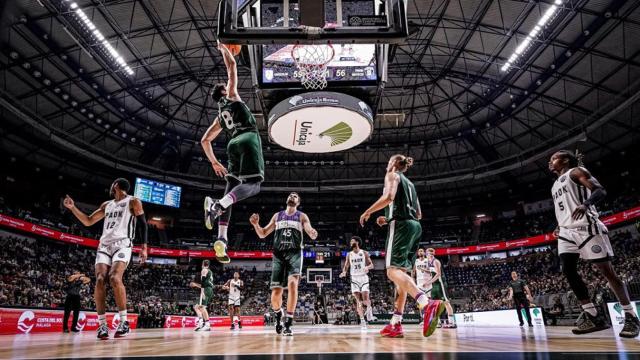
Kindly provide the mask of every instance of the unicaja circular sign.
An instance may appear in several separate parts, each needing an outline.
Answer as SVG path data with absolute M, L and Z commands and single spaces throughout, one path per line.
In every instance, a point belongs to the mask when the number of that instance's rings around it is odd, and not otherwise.
M 295 151 L 310 153 L 323 153 L 341 151 L 352 148 L 368 139 L 373 130 L 373 115 L 370 107 L 364 102 L 349 95 L 332 92 L 310 92 L 293 96 L 279 103 L 270 111 L 268 126 L 269 136 L 272 141 L 285 148 Z

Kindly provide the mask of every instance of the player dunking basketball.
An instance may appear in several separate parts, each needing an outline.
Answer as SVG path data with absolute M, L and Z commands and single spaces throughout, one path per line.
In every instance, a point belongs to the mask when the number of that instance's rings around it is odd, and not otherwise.
M 218 116 L 202 137 L 201 144 L 207 157 L 211 164 L 216 175 L 220 177 L 224 176 L 227 182 L 224 196 L 219 200 L 215 200 L 210 197 L 206 197 L 204 202 L 205 226 L 212 231 L 214 220 L 219 217 L 218 226 L 218 235 L 214 245 L 217 260 L 223 263 L 229 263 L 230 259 L 227 254 L 227 235 L 228 225 L 231 215 L 231 205 L 259 193 L 261 184 L 264 179 L 264 164 L 261 141 L 255 118 L 248 107 L 240 98 L 237 88 L 238 79 L 236 61 L 228 48 L 219 43 L 218 48 L 221 52 L 227 69 L 228 79 L 227 84 L 220 83 L 214 86 L 212 97 L 218 103 Z M 211 144 L 218 136 L 223 129 L 229 138 L 227 145 L 228 169 L 223 166 L 216 158 Z
M 87 215 L 77 208 L 72 198 L 67 195 L 63 203 L 84 226 L 91 226 L 104 218 L 103 230 L 98 247 L 95 265 L 96 281 L 94 295 L 99 321 L 97 332 L 98 339 L 109 339 L 109 332 L 106 320 L 106 282 L 109 281 L 113 290 L 116 303 L 119 312 L 120 322 L 114 336 L 117 338 L 127 336 L 130 331 L 127 319 L 126 290 L 122 279 L 132 254 L 132 243 L 136 233 L 142 242 L 142 248 L 140 254 L 140 262 L 145 263 L 147 256 L 147 225 L 141 201 L 137 198 L 127 194 L 130 188 L 130 184 L 126 179 L 118 178 L 111 184 L 110 193 L 114 199 L 105 202 L 95 211 L 91 215 Z
M 362 227 L 372 214 L 385 208 L 385 216 L 378 217 L 376 221 L 379 226 L 389 225 L 386 242 L 386 253 L 385 257 L 387 276 L 395 284 L 397 295 L 395 303 L 395 311 L 390 323 L 380 332 L 383 337 L 403 337 L 403 331 L 401 323 L 407 295 L 411 295 L 418 303 L 420 310 L 424 313 L 423 336 L 429 336 L 435 331 L 440 315 L 445 309 L 444 304 L 438 300 L 430 301 L 425 293 L 418 288 L 413 280 L 406 272 L 412 269 L 422 230 L 420 223 L 421 215 L 420 205 L 414 185 L 404 174 L 413 165 L 413 159 L 402 155 L 393 155 L 389 160 L 386 170 L 383 195 L 361 215 L 360 222 Z
M 588 290 L 577 270 L 577 263 L 580 258 L 592 262 L 606 278 L 611 289 L 618 299 L 625 313 L 624 325 L 619 336 L 631 338 L 638 336 L 640 331 L 640 323 L 633 310 L 625 284 L 617 275 L 611 263 L 613 252 L 606 227 L 599 219 L 595 205 L 606 197 L 605 189 L 587 169 L 581 166 L 581 160 L 570 151 L 562 150 L 552 154 L 548 168 L 558 176 L 552 187 L 552 194 L 558 226 L 554 233 L 558 239 L 558 251 L 562 264 L 562 269 L 574 293 L 582 306 L 583 312 L 576 323 L 576 327 L 571 331 L 575 334 L 585 334 L 609 328 L 603 313 L 599 312 L 596 307 L 590 300 Z
M 200 275 L 200 284 L 193 282 L 189 285 L 193 288 L 199 288 L 200 292 L 197 303 L 194 306 L 194 310 L 198 318 L 198 323 L 194 331 L 209 331 L 211 330 L 209 321 L 208 306 L 213 298 L 213 273 L 209 268 L 210 264 L 209 260 L 203 260 Z
M 260 216 L 254 213 L 249 219 L 259 237 L 263 239 L 275 230 L 270 287 L 272 291 L 271 296 L 271 305 L 275 315 L 277 333 L 287 336 L 292 336 L 291 328 L 298 297 L 298 285 L 302 271 L 303 259 L 303 229 L 311 239 L 315 240 L 318 235 L 317 231 L 313 228 L 307 215 L 297 210 L 301 200 L 299 195 L 294 192 L 288 195 L 286 209 L 273 215 L 267 226 L 263 228 L 259 225 Z M 288 292 L 284 330 L 282 323 L 282 305 L 283 289 L 287 285 Z
M 346 276 L 347 269 L 349 270 L 351 281 L 351 291 L 356 300 L 356 304 L 357 312 L 360 318 L 361 326 L 363 330 L 367 328 L 367 321 L 371 321 L 373 317 L 369 292 L 369 280 L 368 273 L 374 266 L 368 253 L 360 248 L 361 239 L 357 236 L 353 236 L 350 241 L 351 250 L 347 255 L 342 273 L 339 275 L 341 278 Z
M 230 330 L 234 330 L 236 325 L 241 329 L 242 325 L 240 318 L 241 295 L 241 291 L 244 286 L 244 282 L 240 279 L 240 275 L 238 272 L 234 272 L 233 279 L 229 279 L 225 284 L 223 288 L 229 292 L 228 301 L 228 309 L 231 322 Z

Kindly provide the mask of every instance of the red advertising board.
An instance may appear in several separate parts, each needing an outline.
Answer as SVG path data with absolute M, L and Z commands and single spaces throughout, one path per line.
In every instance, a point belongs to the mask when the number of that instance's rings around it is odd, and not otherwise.
M 500 251 L 523 247 L 535 246 L 554 242 L 555 238 L 550 233 L 531 237 L 500 242 L 461 247 L 440 248 L 436 249 L 436 255 L 465 254 L 471 254 L 492 251 Z M 67 234 L 19 219 L 0 214 L 0 225 L 7 227 L 24 231 L 61 241 L 89 247 L 97 248 L 98 240 Z M 151 256 L 175 257 L 214 258 L 214 252 L 205 250 L 186 250 L 149 247 L 147 252 Z M 640 217 L 640 206 L 638 206 L 600 219 L 607 225 L 617 224 Z M 230 250 L 227 254 L 233 259 L 271 259 L 273 253 L 269 251 L 234 251 Z M 140 250 L 140 246 L 134 246 L 133 251 L 137 254 Z
M 63 326 L 63 310 L 18 309 L 12 308 L 0 308 L 0 334 L 16 334 L 31 333 L 54 332 L 62 332 Z M 78 322 L 78 329 L 82 331 L 95 331 L 99 326 L 97 313 L 80 311 Z M 116 329 L 120 321 L 119 313 L 107 313 L 107 323 L 112 330 Z M 127 319 L 131 328 L 135 329 L 137 325 L 138 314 L 127 314 Z M 70 330 L 71 326 L 72 316 L 70 316 L 68 327 Z
M 195 328 L 197 320 L 197 317 L 191 316 L 169 315 L 165 315 L 164 328 Z M 261 316 L 241 316 L 242 326 L 264 326 L 264 318 Z M 230 327 L 231 323 L 231 319 L 228 317 L 210 317 L 210 325 L 213 327 Z

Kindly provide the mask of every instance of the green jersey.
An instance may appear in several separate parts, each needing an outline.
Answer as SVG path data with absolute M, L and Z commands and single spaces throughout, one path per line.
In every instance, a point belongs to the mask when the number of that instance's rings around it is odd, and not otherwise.
M 213 287 L 213 274 L 211 270 L 209 269 L 207 269 L 207 273 L 203 280 L 202 281 L 201 285 L 202 289 L 212 289 Z
M 274 250 L 278 251 L 295 250 L 301 250 L 303 247 L 303 229 L 301 221 L 302 212 L 296 210 L 292 215 L 288 215 L 285 210 L 278 212 L 276 219 L 276 226 L 274 240 Z
M 234 101 L 227 98 L 223 98 L 218 102 L 219 110 L 219 121 L 222 127 L 231 138 L 235 138 L 237 135 L 249 132 L 258 132 L 256 120 L 247 105 L 241 101 Z
M 417 220 L 418 199 L 415 187 L 411 181 L 401 173 L 397 172 L 400 179 L 395 197 L 393 201 L 385 210 L 385 215 L 387 221 L 398 220 Z

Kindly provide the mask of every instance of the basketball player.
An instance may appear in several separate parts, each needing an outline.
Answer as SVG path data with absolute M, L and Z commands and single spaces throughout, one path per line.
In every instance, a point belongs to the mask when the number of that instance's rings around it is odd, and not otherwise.
M 209 260 L 203 260 L 200 275 L 200 284 L 191 281 L 190 286 L 193 288 L 199 288 L 200 292 L 197 304 L 194 305 L 194 310 L 198 317 L 198 322 L 194 331 L 211 331 L 208 310 L 208 306 L 213 298 L 213 273 L 209 268 L 210 264 Z
M 341 278 L 345 277 L 348 269 L 351 277 L 351 291 L 356 300 L 356 308 L 359 316 L 362 329 L 367 329 L 367 322 L 372 320 L 372 314 L 371 303 L 369 295 L 369 281 L 368 272 L 375 267 L 368 253 L 360 248 L 361 237 L 353 236 L 350 241 L 351 250 L 347 255 L 342 273 L 339 275 Z M 363 308 L 363 305 L 366 306 L 366 312 Z M 365 320 L 365 314 L 367 318 Z
M 115 337 L 120 338 L 128 335 L 130 331 L 127 319 L 126 292 L 122 277 L 131 259 L 133 238 L 138 234 L 138 239 L 142 241 L 142 245 L 140 253 L 140 262 L 144 263 L 147 258 L 147 225 L 141 201 L 137 198 L 127 194 L 130 189 L 130 184 L 125 178 L 118 178 L 111 185 L 110 194 L 114 199 L 105 202 L 89 216 L 84 213 L 76 207 L 73 199 L 67 195 L 63 203 L 84 226 L 91 226 L 104 219 L 103 231 L 98 245 L 95 267 L 96 280 L 94 296 L 99 322 L 97 333 L 98 339 L 109 339 L 109 334 L 106 319 L 106 289 L 105 284 L 108 279 L 112 287 L 120 318 L 120 322 L 116 330 Z
M 440 315 L 445 309 L 444 304 L 439 300 L 429 300 L 427 295 L 417 287 L 411 276 L 406 273 L 412 269 L 422 231 L 420 223 L 421 215 L 420 206 L 414 184 L 403 174 L 413 165 L 413 159 L 402 155 L 393 155 L 387 165 L 382 196 L 361 215 L 359 222 L 363 226 L 373 213 L 385 208 L 385 215 L 377 218 L 376 223 L 380 226 L 389 225 L 386 243 L 386 254 L 385 259 L 388 278 L 395 284 L 397 295 L 395 303 L 395 311 L 390 323 L 380 332 L 383 337 L 403 337 L 403 331 L 401 323 L 407 295 L 411 295 L 418 303 L 420 310 L 424 313 L 423 336 L 430 336 L 435 330 Z
M 558 251 L 562 264 L 562 269 L 574 293 L 582 306 L 583 312 L 576 323 L 576 327 L 571 331 L 575 334 L 585 334 L 610 328 L 603 315 L 590 300 L 588 290 L 577 270 L 577 263 L 580 258 L 592 262 L 605 277 L 611 289 L 615 294 L 625 313 L 625 322 L 619 336 L 631 338 L 637 337 L 640 331 L 640 323 L 633 310 L 626 287 L 617 275 L 611 263 L 613 252 L 607 233 L 607 228 L 599 219 L 595 205 L 606 197 L 606 191 L 602 186 L 581 163 L 580 159 L 570 151 L 561 150 L 551 156 L 548 168 L 558 176 L 552 188 L 552 194 L 558 226 L 554 233 L 558 239 Z
M 431 248 L 427 248 L 427 269 L 422 271 L 428 271 L 430 275 L 425 278 L 424 283 L 425 286 L 431 290 L 428 293 L 431 300 L 440 300 L 444 303 L 448 317 L 448 321 L 442 326 L 445 328 L 457 328 L 454 315 L 453 309 L 446 294 L 444 272 L 443 274 L 441 262 L 435 258 L 435 249 Z
M 417 257 L 414 263 L 412 274 L 414 278 L 419 289 L 426 294 L 430 294 L 431 290 L 431 286 L 426 284 L 425 283 L 430 274 L 428 270 L 428 261 L 425 255 L 425 251 L 423 248 L 419 248 L 417 253 Z M 423 321 L 421 313 L 420 315 L 421 321 Z
M 238 272 L 234 272 L 233 279 L 228 280 L 223 287 L 223 289 L 229 292 L 228 302 L 230 321 L 231 319 L 231 325 L 230 329 L 234 330 L 235 328 L 236 323 L 241 330 L 242 324 L 240 318 L 241 292 L 240 292 L 244 285 L 243 281 L 240 279 L 240 275 Z
M 227 47 L 219 43 L 218 48 L 221 52 L 227 69 L 228 79 L 227 84 L 221 83 L 214 86 L 212 97 L 218 104 L 218 115 L 202 137 L 201 144 L 207 157 L 211 164 L 216 175 L 226 179 L 226 187 L 224 196 L 218 201 L 206 196 L 204 203 L 205 221 L 206 228 L 212 231 L 214 219 L 218 218 L 218 235 L 214 245 L 217 260 L 223 263 L 229 263 L 230 259 L 227 254 L 227 235 L 228 225 L 231 215 L 231 205 L 259 193 L 261 184 L 264 179 L 264 164 L 261 141 L 258 130 L 256 120 L 248 107 L 240 98 L 237 88 L 237 68 L 235 59 Z M 227 146 L 228 170 L 216 158 L 211 144 L 223 130 L 226 132 L 228 140 Z
M 298 285 L 301 274 L 303 262 L 303 230 L 314 241 L 318 235 L 317 231 L 313 228 L 307 215 L 297 209 L 301 200 L 297 193 L 293 192 L 288 195 L 286 209 L 273 215 L 267 226 L 263 228 L 259 225 L 260 216 L 254 213 L 249 219 L 259 237 L 263 239 L 275 230 L 273 251 L 272 268 L 270 287 L 272 291 L 271 296 L 271 305 L 275 314 L 276 326 L 276 332 L 285 336 L 292 336 L 291 328 L 298 297 Z M 288 289 L 287 305 L 283 332 L 282 317 L 282 305 L 283 289 L 286 285 Z

